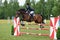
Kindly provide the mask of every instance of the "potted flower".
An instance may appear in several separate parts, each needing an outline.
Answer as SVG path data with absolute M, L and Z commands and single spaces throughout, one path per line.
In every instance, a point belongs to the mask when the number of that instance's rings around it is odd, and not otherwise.
M 14 26 L 12 24 L 11 31 L 11 35 L 14 35 Z
M 60 28 L 59 26 L 57 33 L 57 40 L 60 40 Z

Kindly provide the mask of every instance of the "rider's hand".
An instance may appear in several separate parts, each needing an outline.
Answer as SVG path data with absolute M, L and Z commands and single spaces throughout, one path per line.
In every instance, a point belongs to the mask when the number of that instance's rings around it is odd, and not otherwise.
M 28 11 L 25 12 L 28 13 Z

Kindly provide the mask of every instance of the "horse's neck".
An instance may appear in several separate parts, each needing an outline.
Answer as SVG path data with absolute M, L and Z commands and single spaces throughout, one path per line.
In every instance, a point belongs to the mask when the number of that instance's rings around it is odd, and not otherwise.
M 25 13 L 25 15 L 30 15 L 27 13 Z

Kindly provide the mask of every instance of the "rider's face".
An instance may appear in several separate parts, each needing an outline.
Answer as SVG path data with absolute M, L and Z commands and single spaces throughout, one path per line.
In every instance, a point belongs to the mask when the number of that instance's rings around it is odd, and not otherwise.
M 28 8 L 28 5 L 25 6 Z

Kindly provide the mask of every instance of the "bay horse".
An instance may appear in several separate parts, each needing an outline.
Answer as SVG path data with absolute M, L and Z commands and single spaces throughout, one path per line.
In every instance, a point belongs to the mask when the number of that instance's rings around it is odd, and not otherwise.
M 25 21 L 31 22 L 34 21 L 36 23 L 40 23 L 38 24 L 43 23 L 43 17 L 39 14 L 35 14 L 35 17 L 34 15 L 32 19 L 31 17 L 28 12 L 27 14 L 25 9 L 21 9 L 17 11 L 17 15 L 18 14 L 22 16 L 22 20 Z

